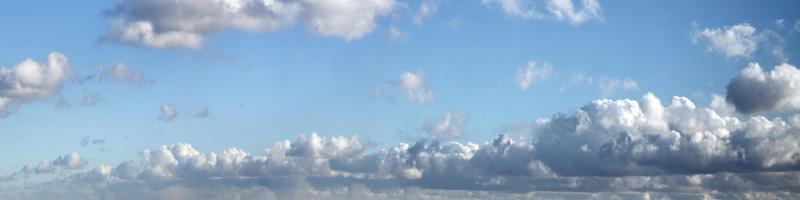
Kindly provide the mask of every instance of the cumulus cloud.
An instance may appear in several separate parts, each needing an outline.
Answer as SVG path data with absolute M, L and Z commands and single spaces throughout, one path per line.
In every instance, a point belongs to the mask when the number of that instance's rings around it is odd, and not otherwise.
M 463 133 L 464 126 L 467 121 L 467 117 L 459 113 L 447 112 L 440 118 L 434 121 L 427 121 L 424 126 L 423 129 L 425 132 L 436 138 L 442 138 L 457 139 L 461 137 Z
M 435 97 L 431 89 L 427 88 L 425 77 L 420 73 L 406 72 L 400 75 L 400 79 L 396 82 L 402 90 L 407 101 L 414 102 L 422 103 L 422 104 L 433 101 Z
M 498 7 L 508 16 L 517 17 L 524 19 L 551 19 L 561 21 L 566 21 L 574 25 L 579 25 L 591 20 L 602 20 L 602 9 L 598 0 L 581 0 L 579 6 L 572 0 L 547 0 L 543 1 L 531 0 L 481 0 L 481 3 L 487 6 Z
M 727 100 L 735 106 L 736 110 L 745 113 L 752 113 L 774 111 L 786 111 L 797 110 L 800 106 L 800 71 L 794 66 L 786 63 L 775 66 L 773 70 L 765 72 L 758 63 L 750 63 L 746 68 L 742 70 L 740 75 L 731 80 L 727 87 Z
M 106 70 L 102 65 L 100 69 L 101 76 L 100 77 L 101 79 L 108 78 L 112 79 L 117 82 L 123 84 L 141 84 L 145 82 L 146 78 L 144 74 L 140 71 L 135 69 L 129 65 L 124 63 L 120 63 Z
M 759 31 L 753 26 L 747 23 L 742 23 L 731 26 L 725 26 L 721 28 L 705 28 L 701 30 L 697 29 L 692 31 L 692 41 L 696 44 L 705 45 L 708 51 L 718 53 L 730 58 L 751 58 L 754 53 L 761 48 L 766 50 L 777 59 L 782 62 L 789 61 L 784 50 L 785 42 L 783 38 L 775 32 L 770 30 L 763 30 Z
M 58 173 L 63 172 L 67 170 L 73 170 L 82 168 L 86 163 L 86 161 L 82 160 L 80 154 L 73 152 L 65 155 L 62 155 L 57 158 L 53 160 L 46 159 L 41 161 L 36 165 L 32 164 L 28 164 L 24 166 L 21 170 L 24 174 L 47 174 Z
M 178 114 L 174 105 L 175 104 L 162 104 L 160 107 L 160 114 L 161 112 L 159 119 L 166 122 L 169 122 L 173 120 L 177 117 Z
M 48 55 L 47 63 L 40 63 L 28 58 L 11 68 L 0 68 L 0 117 L 6 116 L 16 108 L 25 103 L 33 101 L 46 99 L 60 92 L 63 85 L 74 77 L 75 73 L 74 69 L 70 67 L 68 58 L 62 54 L 57 52 L 53 52 Z
M 104 39 L 118 42 L 135 44 L 153 48 L 200 48 L 208 36 L 225 29 L 241 30 L 251 32 L 265 32 L 276 31 L 290 26 L 299 21 L 303 23 L 313 32 L 322 36 L 340 37 L 348 41 L 360 38 L 375 29 L 379 17 L 387 15 L 394 9 L 396 2 L 392 0 L 359 0 L 337 1 L 309 0 L 286 0 L 268 1 L 246 0 L 218 1 L 192 1 L 188 0 L 170 1 L 136 0 L 124 0 L 106 12 L 114 18 Z
M 548 78 L 553 75 L 553 68 L 549 63 L 545 63 L 540 66 L 534 61 L 529 61 L 526 66 L 518 68 L 518 69 L 514 76 L 513 80 L 518 85 L 521 90 L 527 90 L 530 86 Z

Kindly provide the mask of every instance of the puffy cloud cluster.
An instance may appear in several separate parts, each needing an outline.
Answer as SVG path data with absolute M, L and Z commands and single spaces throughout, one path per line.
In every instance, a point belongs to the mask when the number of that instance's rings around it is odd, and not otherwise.
M 109 10 L 108 14 L 116 18 L 111 23 L 106 39 L 119 42 L 137 44 L 152 48 L 200 48 L 207 36 L 224 29 L 231 29 L 258 32 L 276 31 L 301 21 L 311 30 L 318 35 L 340 37 L 348 41 L 357 39 L 374 30 L 379 17 L 387 15 L 394 9 L 396 2 L 392 0 L 356 0 L 338 1 L 316 0 L 271 0 L 267 1 L 251 0 L 217 0 L 199 1 L 187 0 L 169 1 L 147 0 L 125 0 Z
M 400 75 L 400 79 L 396 82 L 400 87 L 404 93 L 405 99 L 411 102 L 417 102 L 423 104 L 434 100 L 435 97 L 431 89 L 428 88 L 426 82 L 425 77 L 420 73 L 406 72 Z
M 545 63 L 540 66 L 534 61 L 529 61 L 525 67 L 520 67 L 515 74 L 514 79 L 513 79 L 518 85 L 521 90 L 526 90 L 532 85 L 538 82 L 548 78 L 553 75 L 553 68 L 549 63 Z
M 0 68 L 0 116 L 5 116 L 24 103 L 48 98 L 60 92 L 63 85 L 75 75 L 74 69 L 70 67 L 68 58 L 62 54 L 57 52 L 53 52 L 48 55 L 47 63 L 40 63 L 29 58 L 11 68 Z
M 585 22 L 593 19 L 598 20 L 602 18 L 602 9 L 598 0 L 581 0 L 579 6 L 572 0 L 547 0 L 543 1 L 535 0 L 480 0 L 484 5 L 491 6 L 497 6 L 507 15 L 527 19 L 542 19 L 549 18 L 560 21 L 567 21 L 574 25 L 579 25 Z
M 411 187 L 430 189 L 449 189 L 493 191 L 497 190 L 521 193 L 536 191 L 632 191 L 648 192 L 639 195 L 657 195 L 649 192 L 664 192 L 666 196 L 695 194 L 710 195 L 720 198 L 796 197 L 799 191 L 800 144 L 800 114 L 785 119 L 778 117 L 770 119 L 764 116 L 739 116 L 729 110 L 733 107 L 717 95 L 708 108 L 698 107 L 686 97 L 675 96 L 666 104 L 649 92 L 639 99 L 601 99 L 593 101 L 572 113 L 560 114 L 533 122 L 526 140 L 515 140 L 505 134 L 482 144 L 423 139 L 412 144 L 403 143 L 375 151 L 369 150 L 371 144 L 360 142 L 357 137 L 321 137 L 316 134 L 302 135 L 293 141 L 280 141 L 260 154 L 250 153 L 238 148 L 230 148 L 220 152 L 203 153 L 188 144 L 175 144 L 142 151 L 140 162 L 128 161 L 115 166 L 101 165 L 92 170 L 67 177 L 65 182 L 91 185 L 102 184 L 122 185 L 134 183 L 158 183 L 160 188 L 183 186 L 219 186 L 240 188 L 267 187 L 279 198 L 286 197 L 286 185 L 310 185 L 310 191 L 341 191 L 352 185 L 364 184 L 369 188 L 357 194 L 386 195 L 378 191 Z M 40 166 L 60 166 L 62 170 L 81 167 L 76 158 L 67 156 Z M 739 191 L 750 191 L 756 193 L 735 193 Z
M 773 70 L 766 72 L 756 63 L 750 63 L 747 68 L 743 69 L 740 75 L 731 80 L 727 87 L 727 100 L 735 106 L 736 110 L 745 113 L 752 113 L 774 111 L 787 111 L 800 109 L 800 70 L 794 66 L 786 63 L 775 66 Z
M 59 157 L 53 160 L 48 159 L 40 161 L 37 165 L 29 164 L 25 165 L 21 171 L 26 174 L 43 174 L 58 173 L 67 170 L 81 169 L 86 163 L 81 157 L 78 153 L 73 152 L 68 154 L 59 156 Z
M 797 133 L 800 127 L 800 115 L 796 115 L 787 120 L 780 118 L 768 119 L 763 116 L 755 116 L 745 119 L 740 119 L 733 116 L 723 115 L 710 108 L 698 108 L 686 97 L 674 97 L 666 107 L 653 95 L 649 93 L 638 101 L 628 99 L 618 100 L 603 99 L 594 101 L 570 115 L 558 115 L 552 118 L 537 121 L 535 134 L 537 149 L 536 156 L 560 175 L 573 176 L 595 175 L 604 176 L 675 174 L 687 173 L 750 172 L 796 170 L 800 168 L 800 137 Z

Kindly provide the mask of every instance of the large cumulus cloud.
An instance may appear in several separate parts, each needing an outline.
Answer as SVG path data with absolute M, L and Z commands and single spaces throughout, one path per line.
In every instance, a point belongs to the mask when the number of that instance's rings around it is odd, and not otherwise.
M 766 71 L 757 63 L 750 63 L 746 68 L 742 70 L 740 75 L 731 80 L 727 87 L 727 99 L 735 106 L 736 110 L 745 113 L 753 113 L 773 111 L 788 111 L 800 109 L 800 71 L 795 66 L 784 63 L 776 66 L 770 71 Z
M 207 36 L 224 29 L 230 29 L 254 32 L 265 32 L 274 31 L 302 22 L 315 34 L 342 38 L 349 41 L 360 38 L 375 29 L 378 18 L 389 14 L 397 3 L 393 0 L 356 0 L 338 1 L 316 0 L 272 0 L 268 1 L 250 0 L 217 0 L 199 1 L 187 0 L 171 1 L 149 0 L 125 0 L 108 10 L 108 14 L 114 18 L 104 39 L 118 42 L 135 44 L 153 48 L 197 48 L 202 46 Z
M 47 99 L 60 92 L 63 85 L 74 77 L 75 73 L 74 69 L 70 67 L 68 58 L 64 55 L 58 52 L 53 52 L 48 55 L 46 62 L 42 63 L 29 58 L 10 68 L 0 68 L 0 117 L 6 116 L 21 105 L 28 102 Z

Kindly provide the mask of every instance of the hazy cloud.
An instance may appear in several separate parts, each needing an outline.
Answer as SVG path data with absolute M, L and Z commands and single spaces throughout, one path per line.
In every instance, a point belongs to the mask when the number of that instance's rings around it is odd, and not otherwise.
M 532 60 L 527 63 L 526 66 L 518 68 L 514 76 L 513 80 L 518 85 L 521 90 L 527 90 L 531 86 L 535 84 L 552 76 L 554 72 L 553 68 L 550 64 L 546 63 L 542 64 L 541 66 Z
M 420 73 L 406 72 L 400 75 L 400 79 L 396 82 L 402 90 L 404 94 L 406 100 L 411 102 L 426 103 L 433 101 L 435 97 L 431 89 L 428 88 L 425 77 Z
M 175 119 L 178 114 L 174 105 L 175 104 L 162 104 L 160 107 L 160 114 L 161 112 L 159 119 L 166 122 L 169 122 Z

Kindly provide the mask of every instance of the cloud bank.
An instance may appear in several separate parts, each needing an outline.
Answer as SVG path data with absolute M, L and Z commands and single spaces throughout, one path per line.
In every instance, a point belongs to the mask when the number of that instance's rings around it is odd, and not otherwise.
M 359 141 L 358 137 L 323 137 L 314 133 L 300 136 L 294 141 L 284 140 L 264 149 L 262 153 L 252 153 L 235 147 L 219 152 L 204 153 L 189 144 L 179 143 L 141 151 L 141 161 L 128 161 L 114 165 L 99 165 L 93 170 L 74 174 L 59 181 L 51 189 L 73 184 L 81 187 L 98 186 L 154 190 L 163 195 L 172 190 L 202 191 L 204 187 L 227 188 L 246 194 L 251 190 L 260 191 L 253 194 L 291 198 L 312 194 L 339 195 L 375 195 L 379 198 L 400 197 L 408 194 L 408 188 L 420 188 L 420 194 L 427 195 L 441 189 L 489 192 L 484 198 L 498 198 L 500 194 L 529 199 L 538 192 L 582 192 L 634 192 L 633 196 L 662 195 L 674 198 L 678 195 L 712 195 L 717 198 L 797 197 L 800 181 L 797 171 L 800 165 L 800 115 L 770 118 L 758 115 L 740 116 L 723 108 L 733 107 L 719 97 L 715 98 L 711 107 L 698 107 L 687 97 L 674 96 L 666 105 L 651 92 L 638 99 L 597 99 L 571 113 L 559 114 L 533 121 L 523 140 L 500 134 L 495 139 L 479 144 L 434 139 L 422 139 L 412 144 L 402 143 L 385 149 L 371 150 L 372 145 Z M 446 116 L 432 127 L 451 127 L 454 118 Z M 75 162 L 58 161 L 53 165 L 73 168 Z M 452 128 L 443 128 L 441 132 L 448 132 Z

